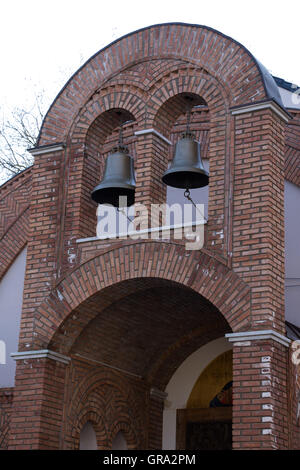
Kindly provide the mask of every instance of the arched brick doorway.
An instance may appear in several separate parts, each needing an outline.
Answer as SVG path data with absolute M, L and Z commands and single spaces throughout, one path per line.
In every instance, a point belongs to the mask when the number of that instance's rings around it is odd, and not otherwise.
M 116 430 L 127 431 L 127 448 L 152 449 L 162 447 L 163 395 L 166 385 L 181 363 L 196 350 L 231 331 L 230 326 L 217 308 L 200 294 L 185 286 L 173 281 L 155 278 L 138 278 L 117 283 L 89 297 L 75 309 L 61 327 L 61 331 L 53 339 L 48 347 L 58 350 L 64 342 L 65 353 L 71 358 L 70 373 L 67 383 L 69 394 L 64 407 L 66 419 L 64 426 L 64 448 L 76 448 L 74 429 L 78 427 L 78 415 L 95 413 L 97 417 L 96 421 L 102 423 L 102 431 L 96 431 L 98 448 L 110 450 Z M 91 319 L 76 336 L 69 335 L 76 322 L 77 328 L 81 320 L 87 317 Z

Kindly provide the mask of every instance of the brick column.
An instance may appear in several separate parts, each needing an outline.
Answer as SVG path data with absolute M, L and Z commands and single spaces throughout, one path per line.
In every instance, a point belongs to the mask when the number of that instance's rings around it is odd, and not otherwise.
M 283 334 L 285 332 L 284 315 L 284 136 L 285 122 L 288 116 L 280 108 L 271 101 L 243 107 L 232 111 L 235 118 L 235 145 L 234 149 L 235 159 L 234 166 L 232 267 L 251 288 L 251 317 L 244 320 L 244 329 L 261 329 L 272 328 Z
M 29 223 L 30 237 L 28 242 L 26 268 L 19 342 L 19 350 L 31 350 L 45 347 L 43 336 L 49 325 L 42 320 L 38 321 L 34 318 L 36 308 L 49 293 L 57 281 L 57 261 L 58 231 L 60 215 L 59 203 L 61 191 L 61 187 L 64 183 L 61 173 L 61 161 L 63 157 L 64 144 L 56 144 L 33 149 L 31 153 L 36 157 L 32 172 L 32 188 L 30 206 L 30 216 Z
M 19 450 L 42 449 L 47 450 L 59 449 L 61 446 L 61 432 L 63 417 L 63 410 L 65 379 L 66 370 L 69 358 L 47 350 L 40 351 L 31 351 L 24 353 L 14 353 L 13 357 L 17 360 L 16 377 L 10 427 L 9 450 Z
M 153 129 L 143 129 L 134 133 L 138 136 L 137 149 L 136 174 L 137 183 L 136 192 L 136 202 L 144 204 L 148 207 L 152 204 L 160 204 L 165 202 L 166 196 L 166 187 L 162 181 L 162 176 L 168 165 L 169 149 L 170 141 L 157 131 Z
M 287 384 L 288 362 L 288 348 L 290 340 L 273 330 L 256 331 L 230 334 L 226 335 L 233 345 L 233 449 L 249 450 L 276 449 L 288 449 L 288 395 Z

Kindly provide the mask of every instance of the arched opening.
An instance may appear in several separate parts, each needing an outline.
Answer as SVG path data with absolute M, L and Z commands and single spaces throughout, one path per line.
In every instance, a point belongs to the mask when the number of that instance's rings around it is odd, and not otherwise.
M 232 351 L 228 351 L 223 353 L 213 360 L 200 375 L 192 390 L 187 403 L 186 409 L 179 412 L 185 418 L 184 421 L 178 419 L 177 430 L 178 435 L 177 440 L 177 447 L 183 447 L 188 450 L 232 450 Z M 180 438 L 182 441 L 180 446 Z
M 67 354 L 71 356 L 76 369 L 80 372 L 78 378 L 81 397 L 72 406 L 75 416 L 83 412 L 82 407 L 89 403 L 95 411 L 101 410 L 101 417 L 107 430 L 114 428 L 118 422 L 123 422 L 131 438 L 126 444 L 128 448 L 145 448 L 145 442 L 152 442 L 156 448 L 160 448 L 162 435 L 163 411 L 150 390 L 154 389 L 164 392 L 172 377 L 186 358 L 202 347 L 222 338 L 231 328 L 217 307 L 204 297 L 192 289 L 174 281 L 156 278 L 138 278 L 117 283 L 92 295 L 74 309 L 61 330 L 61 336 L 56 336 L 56 348 L 60 339 L 65 344 L 69 342 L 70 348 Z M 108 435 L 104 428 L 97 438 L 99 447 L 105 449 L 111 446 Z M 197 366 L 193 381 L 188 389 L 189 394 L 201 371 Z M 95 381 L 95 374 L 101 374 L 104 382 Z M 185 382 L 180 382 L 177 393 L 181 394 Z M 112 445 L 117 446 L 125 445 L 118 440 Z M 90 374 L 85 386 L 84 375 Z M 215 347 L 214 354 L 222 350 Z M 156 423 L 148 426 L 153 419 Z
M 112 450 L 126 450 L 128 449 L 126 440 L 122 431 L 119 431 L 114 438 L 112 442 Z
M 85 169 L 83 176 L 83 188 L 84 192 L 81 221 L 82 225 L 82 232 L 87 237 L 96 235 L 96 216 L 97 206 L 91 199 L 91 194 L 96 185 L 98 185 L 103 176 L 106 160 L 112 149 L 118 145 L 120 134 L 120 129 L 122 126 L 122 138 L 123 144 L 127 147 L 130 154 L 135 160 L 136 153 L 135 146 L 136 138 L 134 134 L 134 130 L 136 126 L 135 118 L 131 112 L 121 108 L 114 108 L 100 114 L 93 122 L 90 126 L 85 137 L 84 147 Z M 116 209 L 114 209 L 116 219 L 118 220 Z
M 228 438 L 231 446 L 231 399 L 230 392 L 224 393 L 223 400 L 220 393 L 224 387 L 231 392 L 231 387 L 226 385 L 232 382 L 232 346 L 223 336 L 206 344 L 194 352 L 182 362 L 171 378 L 165 389 L 167 396 L 164 406 L 163 431 L 163 449 L 179 449 L 194 450 L 202 445 L 204 450 L 219 448 L 223 449 L 228 445 L 228 441 L 224 442 L 224 438 Z M 221 428 L 225 422 L 225 429 Z
M 97 450 L 97 440 L 95 431 L 93 426 L 91 422 L 89 420 L 83 427 L 80 433 L 80 450 Z
M 210 118 L 208 105 L 202 97 L 194 93 L 189 93 L 181 93 L 170 98 L 163 104 L 158 112 L 155 120 L 157 125 L 165 134 L 169 136 L 172 143 L 169 150 L 168 161 L 167 167 L 169 167 L 176 151 L 176 144 L 182 136 L 187 130 L 193 134 L 194 138 L 200 145 L 200 155 L 205 170 L 209 173 L 209 140 Z M 186 212 L 182 211 L 183 223 L 195 222 L 201 219 L 208 218 L 208 186 L 190 190 L 191 197 L 195 204 L 203 205 L 203 208 L 196 210 L 194 206 L 187 200 L 182 189 L 167 186 L 166 191 L 166 202 L 170 207 L 174 204 L 179 204 L 182 208 L 186 207 Z M 171 225 L 176 224 L 176 221 L 170 220 Z M 187 209 L 190 205 L 190 210 Z
M 300 291 L 300 254 L 299 249 L 300 227 L 300 221 L 298 216 L 300 200 L 300 188 L 294 184 L 286 180 L 285 185 L 285 319 L 291 323 L 299 327 L 300 325 L 299 313 Z

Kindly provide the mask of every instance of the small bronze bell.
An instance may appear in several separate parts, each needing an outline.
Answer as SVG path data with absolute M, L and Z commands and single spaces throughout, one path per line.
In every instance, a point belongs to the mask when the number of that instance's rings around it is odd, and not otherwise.
M 94 189 L 91 195 L 92 199 L 99 204 L 110 204 L 115 207 L 119 207 L 119 198 L 123 196 L 127 196 L 127 206 L 130 206 L 134 204 L 134 200 L 136 184 L 135 179 L 133 158 L 129 155 L 127 147 L 120 145 L 118 147 L 114 148 L 111 154 L 107 156 L 103 180 Z
M 204 168 L 200 154 L 200 143 L 195 140 L 193 134 L 186 132 L 176 144 L 175 155 L 170 166 L 163 175 L 162 180 L 166 185 L 177 188 L 188 189 L 200 188 L 208 185 L 209 181 L 209 174 Z

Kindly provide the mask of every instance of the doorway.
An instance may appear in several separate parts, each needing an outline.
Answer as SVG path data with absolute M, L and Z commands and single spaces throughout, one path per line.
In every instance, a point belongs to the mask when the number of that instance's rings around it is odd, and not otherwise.
M 179 450 L 232 450 L 232 407 L 202 409 L 183 409 L 177 410 L 177 417 L 176 448 Z

